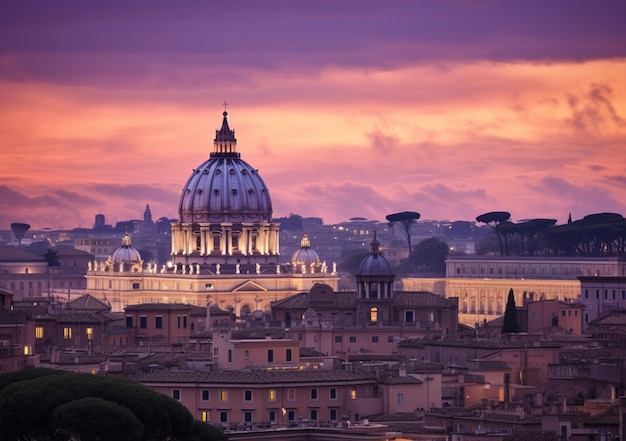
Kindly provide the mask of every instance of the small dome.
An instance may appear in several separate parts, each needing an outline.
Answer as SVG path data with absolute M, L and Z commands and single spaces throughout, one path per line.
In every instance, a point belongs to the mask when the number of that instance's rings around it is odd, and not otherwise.
M 379 248 L 380 244 L 375 236 L 371 244 L 371 248 L 370 252 L 362 261 L 359 267 L 358 274 L 361 275 L 392 275 L 391 265 L 388 261 L 380 252 Z
M 122 246 L 120 247 L 113 253 L 112 258 L 113 262 L 118 263 L 141 263 L 142 261 L 139 251 L 132 247 L 130 238 L 127 232 L 122 239 Z
M 316 265 L 320 263 L 319 256 L 315 251 L 310 248 L 310 240 L 305 232 L 301 241 L 301 246 L 293 255 L 291 261 L 293 265 L 306 265 L 308 268 L 312 263 Z

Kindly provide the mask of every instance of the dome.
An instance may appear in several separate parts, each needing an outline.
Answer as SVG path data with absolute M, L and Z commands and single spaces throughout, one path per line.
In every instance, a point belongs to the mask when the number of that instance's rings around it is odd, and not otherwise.
M 316 265 L 320 263 L 319 257 L 317 253 L 310 248 L 310 240 L 305 232 L 301 241 L 301 246 L 293 255 L 291 261 L 293 265 L 305 265 L 308 267 L 312 264 Z
M 362 260 L 357 274 L 366 276 L 371 275 L 375 276 L 382 275 L 392 275 L 391 265 L 385 257 L 380 253 L 379 248 L 380 244 L 375 236 L 371 244 L 371 248 L 370 253 Z
M 142 261 L 139 251 L 132 247 L 130 237 L 126 232 L 122 240 L 122 246 L 117 249 L 113 254 L 111 258 L 113 262 L 118 263 L 129 263 L 133 264 L 138 263 L 140 264 Z
M 180 222 L 270 222 L 272 218 L 272 205 L 268 190 L 258 171 L 245 161 L 240 158 L 240 154 L 236 150 L 235 132 L 228 127 L 227 112 L 223 112 L 223 120 L 221 129 L 216 131 L 216 137 L 214 141 L 214 149 L 209 158 L 194 170 L 183 188 L 179 206 Z

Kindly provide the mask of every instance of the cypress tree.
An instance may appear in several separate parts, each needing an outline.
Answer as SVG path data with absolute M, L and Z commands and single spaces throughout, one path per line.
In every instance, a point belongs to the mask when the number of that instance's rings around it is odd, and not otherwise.
M 516 307 L 513 289 L 511 288 L 509 292 L 508 297 L 507 303 L 503 319 L 502 332 L 503 334 L 510 333 L 515 333 L 519 332 L 519 330 L 516 311 Z

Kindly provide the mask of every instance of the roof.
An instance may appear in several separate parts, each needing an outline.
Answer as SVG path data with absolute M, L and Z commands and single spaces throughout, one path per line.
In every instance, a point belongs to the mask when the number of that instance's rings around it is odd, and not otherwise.
M 80 310 L 89 310 L 106 311 L 110 311 L 111 307 L 105 303 L 88 294 L 86 294 L 76 299 L 66 303 L 66 307 L 69 309 Z
M 0 246 L 0 262 L 45 262 L 45 259 L 41 256 L 21 250 L 15 247 L 11 246 Z
M 296 309 L 321 308 L 348 308 L 355 307 L 358 300 L 357 293 L 352 291 L 340 291 L 332 293 L 331 302 L 317 302 L 311 299 L 311 296 L 309 292 L 299 293 L 283 299 L 271 302 L 272 308 Z M 406 291 L 396 291 L 393 295 L 393 307 L 405 307 L 417 308 L 422 307 L 427 308 L 434 307 L 448 307 L 456 305 L 452 301 L 436 294 L 424 291 L 418 291 L 414 292 Z
M 164 311 L 185 310 L 189 311 L 192 310 L 192 306 L 188 304 L 168 303 L 147 303 L 141 304 L 129 305 L 124 308 L 125 311 Z
M 206 383 L 229 384 L 256 384 L 263 385 L 275 383 L 293 383 L 367 381 L 375 380 L 375 375 L 365 374 L 359 374 L 341 370 L 326 369 L 304 370 L 293 369 L 295 370 L 256 370 L 248 371 L 244 370 L 234 371 L 182 371 L 184 370 L 154 372 L 137 378 L 136 380 L 143 383 Z

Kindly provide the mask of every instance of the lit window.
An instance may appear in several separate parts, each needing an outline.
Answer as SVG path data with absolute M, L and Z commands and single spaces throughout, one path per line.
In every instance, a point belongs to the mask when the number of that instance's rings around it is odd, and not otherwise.
M 355 398 L 356 400 L 356 389 L 352 389 L 350 392 L 350 398 L 354 400 Z
M 372 307 L 370 310 L 370 321 L 374 323 L 378 321 L 378 308 L 376 307 Z
M 88 327 L 86 330 L 87 339 L 90 340 L 94 339 L 93 338 L 93 329 L 92 327 Z
M 42 327 L 36 327 L 35 330 L 35 338 L 40 339 L 44 338 L 44 328 Z
M 276 390 L 274 389 L 270 389 L 269 392 L 269 401 L 276 401 Z
M 223 390 L 220 390 L 220 401 L 228 401 L 228 392 L 229 391 L 221 389 Z
M 68 327 L 65 327 L 64 330 L 64 339 L 71 339 L 72 337 L 72 328 Z
M 209 422 L 209 411 L 202 411 L 201 414 L 201 421 L 204 422 Z
M 25 347 L 24 345 L 23 351 L 23 355 L 27 356 L 30 355 L 30 348 L 27 344 Z

